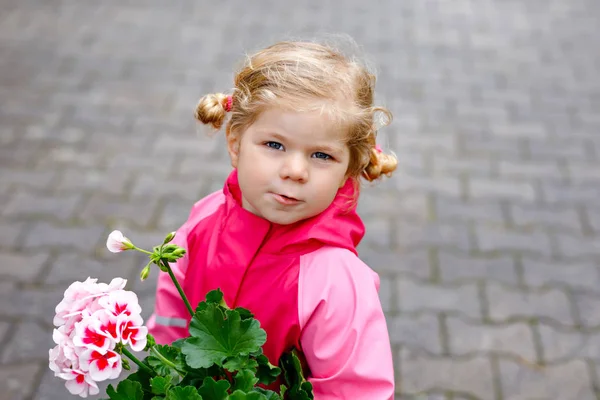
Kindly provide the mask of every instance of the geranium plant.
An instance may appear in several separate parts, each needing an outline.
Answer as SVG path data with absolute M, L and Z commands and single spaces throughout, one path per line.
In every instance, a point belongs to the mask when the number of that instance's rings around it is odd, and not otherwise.
M 266 333 L 250 311 L 240 307 L 231 310 L 224 301 L 223 293 L 218 289 L 208 293 L 205 299 L 193 309 L 173 273 L 169 264 L 185 255 L 185 249 L 170 243 L 176 233 L 168 234 L 162 245 L 154 247 L 152 252 L 137 247 L 118 230 L 108 236 L 107 246 L 110 251 L 116 253 L 128 250 L 136 250 L 147 254 L 150 260 L 140 274 L 142 281 L 148 277 L 151 266 L 155 265 L 170 275 L 190 313 L 189 336 L 168 345 L 157 345 L 144 325 L 137 296 L 134 292 L 125 290 L 126 280 L 117 277 L 108 284 L 89 278 L 83 282 L 73 282 L 65 292 L 63 300 L 56 307 L 53 337 L 56 346 L 49 351 L 49 365 L 56 376 L 65 380 L 65 386 L 71 394 L 85 397 L 99 393 L 97 382 L 119 378 L 123 369 L 130 370 L 130 361 L 137 365 L 137 371 L 123 379 L 115 386 L 109 384 L 106 393 L 111 400 L 269 400 L 279 399 L 306 400 L 313 398 L 312 385 L 304 379 L 300 362 L 294 351 L 283 354 L 278 366 L 272 365 L 263 353 L 262 347 L 266 341 Z M 281 376 L 280 393 L 265 389 Z M 135 356 L 134 352 L 146 352 L 145 358 Z

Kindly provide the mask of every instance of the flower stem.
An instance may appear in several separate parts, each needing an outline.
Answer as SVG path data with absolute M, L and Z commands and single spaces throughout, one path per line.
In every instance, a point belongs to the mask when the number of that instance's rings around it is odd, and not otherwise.
M 155 254 L 153 253 L 148 251 L 137 247 L 135 246 L 133 246 L 133 250 L 134 249 L 143 253 L 150 255 Z
M 189 312 L 192 317 L 194 315 L 194 311 L 189 302 L 179 283 L 176 278 L 168 262 L 167 262 L 163 260 L 162 262 L 164 267 L 166 268 L 168 273 L 177 289 Z
M 157 374 L 153 370 L 134 356 L 127 348 L 123 346 L 121 349 L 122 353 L 125 355 L 142 369 L 144 370 L 152 376 L 154 376 Z
M 165 364 L 172 368 L 173 369 L 183 378 L 185 375 L 177 369 L 176 365 L 166 358 L 158 351 L 157 351 L 155 347 L 151 347 L 151 353 Z

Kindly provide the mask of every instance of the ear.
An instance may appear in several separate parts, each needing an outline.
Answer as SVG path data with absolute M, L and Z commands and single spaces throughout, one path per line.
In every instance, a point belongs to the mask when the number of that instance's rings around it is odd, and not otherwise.
M 237 168 L 239 158 L 240 140 L 240 135 L 236 134 L 232 132 L 227 132 L 227 145 L 228 151 L 230 158 L 232 167 Z

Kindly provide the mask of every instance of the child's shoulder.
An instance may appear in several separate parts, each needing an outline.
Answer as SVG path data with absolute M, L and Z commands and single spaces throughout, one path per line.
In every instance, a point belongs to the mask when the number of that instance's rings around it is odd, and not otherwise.
M 330 246 L 325 246 L 313 252 L 306 254 L 301 257 L 301 268 L 300 273 L 303 278 L 310 282 L 336 282 L 349 284 L 352 286 L 357 282 L 369 282 L 374 283 L 377 288 L 379 287 L 379 275 L 365 263 L 353 252 L 345 248 Z
M 184 224 L 183 228 L 189 229 L 195 226 L 203 219 L 209 216 L 215 212 L 218 208 L 225 200 L 225 196 L 222 191 L 216 191 L 197 201 L 192 207 L 187 220 Z

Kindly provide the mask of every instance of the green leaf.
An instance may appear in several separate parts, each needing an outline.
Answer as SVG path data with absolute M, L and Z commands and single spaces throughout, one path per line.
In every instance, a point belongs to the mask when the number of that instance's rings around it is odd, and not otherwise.
M 187 364 L 193 368 L 207 368 L 214 364 L 221 366 L 224 360 L 229 357 L 244 355 L 257 351 L 266 341 L 266 332 L 260 328 L 260 323 L 254 319 L 241 320 L 240 314 L 234 310 L 226 310 L 225 314 L 216 304 L 208 304 L 205 310 L 196 312 L 190 323 L 189 331 L 192 337 L 186 339 L 182 347 L 182 351 L 186 356 Z
M 166 394 L 171 385 L 171 380 L 172 380 L 171 376 L 164 377 L 160 376 L 159 377 L 155 377 L 150 380 L 150 384 L 152 389 L 152 394 L 162 395 Z
M 302 367 L 300 361 L 295 352 L 295 349 L 294 351 L 283 353 L 280 359 L 280 366 L 283 371 L 284 379 L 287 384 L 288 388 L 290 388 L 296 385 L 300 386 L 301 383 L 305 381 L 302 370 Z
M 140 383 L 142 388 L 148 390 L 150 387 L 150 380 L 152 377 L 146 370 L 142 369 L 138 369 L 135 373 L 130 374 L 126 379 L 127 380 Z
M 110 400 L 143 400 L 144 394 L 143 395 L 142 385 L 138 382 L 126 379 L 120 382 L 117 386 L 117 391 L 113 387 L 110 383 L 106 390 L 107 395 L 109 396 Z
M 239 357 L 228 358 L 226 362 L 223 365 L 224 368 L 231 372 L 235 372 L 244 369 L 250 369 L 255 371 L 259 364 L 256 360 L 252 359 L 247 356 L 237 356 Z
M 191 386 L 182 387 L 178 386 L 179 387 L 174 387 L 169 390 L 166 397 L 166 400 L 202 400 L 202 398 L 195 387 Z
M 166 345 L 156 345 L 152 350 L 151 348 L 150 354 L 147 358 L 149 365 L 156 371 L 158 375 L 167 376 L 176 373 L 172 366 L 165 362 L 159 357 L 153 354 L 154 350 L 158 353 L 171 364 L 175 365 L 175 369 L 183 372 L 186 370 L 185 363 L 179 349 Z
M 244 393 L 244 392 L 238 390 L 234 392 L 229 396 L 228 400 L 266 400 L 267 398 L 264 394 L 257 392 Z
M 227 391 L 230 387 L 229 382 L 225 380 L 215 381 L 212 377 L 208 377 L 204 379 L 202 386 L 198 390 L 198 392 L 203 398 L 211 400 L 223 400 L 227 399 L 228 395 Z
M 235 311 L 239 312 L 240 316 L 242 320 L 250 319 L 254 317 L 254 314 L 247 309 L 242 307 L 237 307 L 236 306 Z
M 215 289 L 207 293 L 205 301 L 210 304 L 211 303 L 219 305 L 221 305 L 222 301 L 224 305 L 224 296 L 223 292 L 219 289 Z
M 209 377 L 213 377 L 215 379 L 226 378 L 225 371 L 221 368 L 215 365 L 209 368 L 194 369 L 190 369 L 179 385 L 182 386 L 190 385 L 191 386 L 200 387 L 203 383 L 205 378 Z
M 287 390 L 281 392 L 282 396 L 285 394 L 285 398 L 291 400 L 309 400 L 314 398 L 314 395 L 312 391 L 312 384 L 305 380 L 301 364 L 295 349 L 290 352 L 284 353 L 280 359 L 280 366 L 283 371 L 284 379 L 287 385 Z
M 259 379 L 259 383 L 263 384 L 268 385 L 274 382 L 281 373 L 281 369 L 271 364 L 266 356 L 261 354 L 262 355 L 257 356 L 256 360 L 258 363 L 258 369 L 256 373 L 257 378 Z
M 267 399 L 268 400 L 281 400 L 282 398 L 276 392 L 258 387 L 257 387 L 253 389 L 253 392 L 257 392 L 263 394 Z
M 240 371 L 235 375 L 234 379 L 234 383 L 233 390 L 241 390 L 247 392 L 251 391 L 254 386 L 259 380 L 255 377 L 254 371 L 249 370 L 245 369 Z

